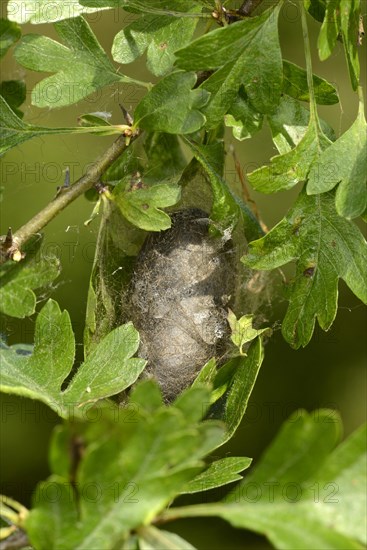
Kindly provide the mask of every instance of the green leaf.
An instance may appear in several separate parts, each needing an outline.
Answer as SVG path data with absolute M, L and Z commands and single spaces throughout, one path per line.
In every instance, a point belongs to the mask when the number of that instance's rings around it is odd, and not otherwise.
M 86 133 L 100 133 L 106 131 L 106 126 L 94 127 L 90 127 L 50 128 L 29 124 L 22 121 L 6 102 L 4 98 L 0 94 L 0 129 L 1 133 L 0 152 L 1 156 L 8 150 L 30 139 L 43 135 Z M 121 127 L 115 126 L 111 127 L 114 133 L 121 134 Z
M 306 70 L 288 61 L 283 60 L 284 81 L 283 82 L 283 93 L 301 101 L 309 101 L 310 99 L 307 81 L 307 74 Z M 318 104 L 325 105 L 332 105 L 338 103 L 339 101 L 338 93 L 334 86 L 324 79 L 313 74 L 313 82 L 315 99 Z
M 199 8 L 206 4 L 203 0 L 196 0 L 194 3 L 193 0 L 170 0 L 168 5 L 166 0 L 80 0 L 80 4 L 87 6 L 97 7 L 121 7 L 126 11 L 134 13 L 147 13 L 164 16 L 179 17 L 192 17 L 192 15 L 186 13 L 189 8 L 187 7 L 195 3 Z
M 49 2 L 49 0 L 9 0 L 7 8 L 9 20 L 22 24 L 29 22 L 36 24 L 53 22 L 76 17 L 84 13 L 92 13 L 102 8 L 89 8 L 82 6 L 78 0 L 68 0 L 68 2 Z
M 231 340 L 239 350 L 240 355 L 246 356 L 247 354 L 243 349 L 243 345 L 247 344 L 263 333 L 269 331 L 269 328 L 260 329 L 256 329 L 252 327 L 253 321 L 253 314 L 245 315 L 238 319 L 237 319 L 235 314 L 229 309 L 227 318 L 232 332 L 231 336 Z
M 192 36 L 199 18 L 177 18 L 169 16 L 143 14 L 141 17 L 125 27 L 115 36 L 112 48 L 112 55 L 115 61 L 124 64 L 133 62 L 147 50 L 147 67 L 155 76 L 161 76 L 169 72 L 174 62 L 175 58 L 174 54 L 176 50 L 182 48 L 188 44 Z M 185 11 L 192 14 L 200 14 L 201 7 L 191 1 L 180 2 L 186 6 Z
M 205 118 L 200 110 L 208 100 L 208 93 L 203 90 L 191 90 L 196 82 L 196 75 L 193 73 L 187 73 L 179 71 L 169 75 L 159 81 L 145 97 L 141 101 L 137 107 L 134 114 L 134 126 L 147 130 L 163 132 L 174 134 L 184 134 L 196 132 L 205 124 Z
M 209 417 L 218 419 L 225 423 L 226 429 L 226 433 L 222 443 L 224 443 L 232 437 L 239 425 L 246 410 L 248 402 L 264 357 L 263 346 L 260 338 L 257 338 L 250 346 L 247 356 L 240 356 L 231 360 L 222 367 L 219 370 L 214 381 L 214 387 L 213 394 L 217 394 L 216 399 L 220 397 L 209 412 Z
M 132 274 L 132 257 L 137 255 L 144 238 L 143 232 L 132 226 L 122 215 L 120 210 L 114 201 L 109 200 L 102 195 L 101 219 L 96 248 L 89 286 L 87 303 L 86 320 L 84 334 L 84 354 L 86 358 L 91 351 L 111 330 L 127 320 L 124 305 L 123 295 Z M 121 156 L 125 157 L 125 154 L 130 148 Z
M 227 184 L 223 179 L 218 172 L 217 161 L 220 153 L 219 150 L 222 144 L 200 145 L 184 137 L 184 142 L 190 147 L 195 157 L 204 169 L 210 181 L 213 198 L 213 202 L 210 219 L 216 224 L 214 233 L 219 233 L 224 231 L 229 228 L 233 229 L 241 216 L 244 226 L 245 232 L 249 240 L 257 237 L 263 233 L 258 222 L 249 208 L 233 194 Z
M 144 150 L 148 158 L 148 162 L 144 170 L 145 177 L 158 182 L 170 178 L 174 180 L 179 177 L 188 163 L 181 149 L 179 141 L 177 136 L 173 134 L 168 134 L 156 132 L 152 132 L 145 135 Z
M 35 493 L 34 506 L 28 518 L 26 527 L 32 543 L 41 549 L 66 547 L 78 550 L 93 548 L 108 548 L 121 547 L 121 542 L 134 530 L 143 536 L 144 530 L 168 504 L 204 466 L 202 459 L 212 446 L 219 443 L 223 435 L 223 427 L 214 421 L 194 422 L 176 407 L 160 407 L 145 416 L 138 415 L 133 425 L 125 422 L 122 415 L 114 415 L 110 425 L 97 426 L 92 420 L 86 427 L 84 422 L 81 427 L 87 446 L 80 459 L 72 486 L 69 479 L 52 477 Z M 64 499 L 56 506 L 48 496 L 53 489 L 57 495 L 59 484 L 68 489 L 69 509 L 59 509 Z M 203 397 L 194 392 L 191 399 L 194 409 L 201 405 L 195 400 Z M 77 507 L 79 511 L 77 523 L 73 512 Z M 100 432 L 99 437 L 95 437 L 96 427 Z M 45 529 L 41 528 L 42 524 L 49 526 Z M 206 401 L 210 397 L 207 390 Z M 66 443 L 59 441 L 62 446 Z
M 325 16 L 320 31 L 318 42 L 319 55 L 321 60 L 325 60 L 330 56 L 336 44 L 339 33 L 341 33 L 352 85 L 353 89 L 356 90 L 359 82 L 360 69 L 357 49 L 359 25 L 360 7 L 360 0 L 330 0 L 326 5 Z
M 1 391 L 40 400 L 56 411 L 59 415 L 64 416 L 65 412 L 62 408 L 61 397 L 61 385 L 70 372 L 74 361 L 75 344 L 69 316 L 66 310 L 61 312 L 57 303 L 50 299 L 42 309 L 37 317 L 36 322 L 34 352 L 30 356 L 21 354 L 13 347 L 1 350 L 2 362 Z
M 367 154 L 367 126 L 364 114 L 364 108 L 361 101 L 358 117 L 350 128 L 319 157 L 310 170 L 307 187 L 307 193 L 311 195 L 326 192 L 338 185 L 336 196 L 336 207 L 338 214 L 349 219 L 354 218 L 362 214 L 367 205 L 366 180 Z
M 139 335 L 130 322 L 110 332 L 94 349 L 80 367 L 67 388 L 63 393 L 63 401 L 69 405 L 74 405 L 79 408 L 84 406 L 83 411 L 94 402 L 102 398 L 117 394 L 133 384 L 141 373 L 146 364 L 146 360 L 133 357 L 139 347 Z
M 21 34 L 21 30 L 19 26 L 15 23 L 1 17 L 0 22 L 0 59 L 4 56 L 10 47 L 20 38 Z
M 176 52 L 177 60 L 176 65 L 180 68 L 188 70 L 214 70 L 223 67 L 218 75 L 210 77 L 209 87 L 214 99 L 211 115 L 218 118 L 220 111 L 224 114 L 230 100 L 235 99 L 239 86 L 243 84 L 253 107 L 259 111 L 264 113 L 272 111 L 279 101 L 282 87 L 282 61 L 277 27 L 279 10 L 283 2 L 279 2 L 275 7 L 268 10 L 259 16 L 246 19 L 213 31 L 195 40 L 187 47 Z
M 171 221 L 169 215 L 162 211 L 161 208 L 171 206 L 177 203 L 180 198 L 181 189 L 176 184 L 166 183 L 162 183 L 148 186 L 142 182 L 137 186 L 131 182 L 131 178 L 124 178 L 116 187 L 112 196 L 124 216 L 129 222 L 138 227 L 147 231 L 159 231 L 168 229 L 171 225 Z
M 96 346 L 87 359 L 79 368 L 66 390 L 61 391 L 61 387 L 71 370 L 74 358 L 75 344 L 69 316 L 65 310 L 62 314 L 57 303 L 49 300 L 37 317 L 36 326 L 34 351 L 31 355 L 22 353 L 18 346 L 2 346 L 1 353 L 3 368 L 1 383 L 1 391 L 40 400 L 45 403 L 62 417 L 80 416 L 99 399 L 118 393 L 135 382 L 147 362 L 142 359 L 132 358 L 139 346 L 139 335 L 130 322 L 119 327 L 111 332 Z
M 0 311 L 7 315 L 19 318 L 23 318 L 32 315 L 35 311 L 37 299 L 33 291 L 51 283 L 60 274 L 60 264 L 57 258 L 53 256 L 45 256 L 41 253 L 37 245 L 32 251 L 32 245 L 25 248 L 26 256 L 20 263 L 10 262 L 4 264 L 0 270 Z
M 326 4 L 326 0 L 304 0 L 304 4 L 307 10 L 313 18 L 322 23 L 324 19 L 325 15 Z
M 270 480 L 276 481 L 272 495 L 273 500 L 280 501 L 284 499 L 281 485 L 295 481 L 300 484 L 306 481 L 316 473 L 329 456 L 341 438 L 342 430 L 341 420 L 337 411 L 321 409 L 308 413 L 303 410 L 299 410 L 292 414 L 282 426 L 275 439 L 266 450 L 258 463 L 242 483 L 236 486 L 226 500 L 230 502 L 235 502 L 243 491 L 243 487 L 250 487 L 253 483 L 263 487 L 266 482 Z M 259 500 L 267 501 L 269 495 L 263 494 Z
M 161 392 L 159 387 L 156 382 L 152 379 L 145 379 L 136 384 L 131 393 L 129 404 L 136 405 L 139 409 L 140 413 L 142 411 L 147 414 L 150 415 L 158 409 L 158 408 L 163 406 L 163 401 Z
M 239 93 L 224 118 L 225 125 L 232 128 L 233 136 L 240 141 L 250 138 L 261 129 L 263 121 L 263 115 L 254 109 L 249 102 L 244 89 L 240 88 Z
M 56 23 L 54 27 L 66 46 L 43 35 L 29 34 L 24 36 L 16 49 L 14 54 L 17 61 L 26 68 L 36 71 L 56 73 L 40 81 L 32 90 L 32 102 L 35 106 L 52 108 L 66 106 L 77 102 L 99 89 L 107 85 L 118 82 L 127 82 L 132 80 L 117 72 L 87 23 L 81 16 Z
M 178 535 L 174 533 L 158 529 L 153 526 L 148 526 L 139 529 L 139 550 L 194 550 L 196 548 Z
M 273 193 L 292 188 L 298 183 L 305 180 L 311 167 L 325 148 L 329 146 L 331 142 L 322 131 L 319 123 L 310 118 L 309 125 L 306 132 L 299 143 L 290 151 L 283 154 L 271 158 L 271 164 L 268 166 L 264 166 L 248 174 L 248 179 L 254 189 L 263 193 Z
M 209 516 L 219 516 L 238 528 L 249 529 L 266 536 L 275 548 L 291 550 L 309 548 L 324 550 L 362 549 L 366 543 L 366 493 L 364 489 L 366 481 L 365 455 L 366 427 L 360 428 L 341 445 L 332 451 L 340 434 L 340 423 L 334 411 L 320 410 L 310 414 L 300 410 L 291 416 L 252 473 L 228 495 L 223 503 L 206 504 L 176 508 L 163 514 L 164 519 L 169 519 L 172 514 L 175 518 Z
M 289 97 L 282 97 L 277 110 L 272 115 L 268 115 L 268 120 L 272 134 L 272 139 L 280 154 L 287 153 L 302 140 L 306 133 L 309 125 L 310 118 L 310 114 L 309 110 L 303 107 L 301 103 L 294 99 Z M 335 140 L 335 135 L 333 129 L 320 119 L 321 129 L 331 142 Z
M 363 301 L 367 301 L 366 269 L 367 251 L 366 243 L 358 228 L 352 223 L 339 216 L 335 210 L 335 201 L 333 193 L 309 196 L 303 191 L 285 218 L 279 223 L 263 238 L 250 243 L 248 255 L 243 258 L 245 264 L 257 269 L 273 269 L 297 259 L 296 275 L 288 291 L 289 306 L 282 327 L 283 336 L 295 348 L 307 345 L 312 335 L 316 317 L 322 330 L 328 330 L 333 322 L 337 311 L 338 277 L 342 278 L 354 293 Z
M 235 481 L 241 480 L 243 476 L 237 475 L 250 466 L 252 459 L 245 457 L 227 457 L 214 462 L 203 472 L 199 474 L 187 484 L 182 492 L 185 494 L 190 494 L 204 491 L 226 485 Z
M 0 84 L 0 96 L 2 96 L 17 116 L 22 117 L 23 115 L 22 111 L 16 109 L 26 100 L 26 86 L 24 81 L 20 80 L 11 80 L 7 81 L 2 81 Z

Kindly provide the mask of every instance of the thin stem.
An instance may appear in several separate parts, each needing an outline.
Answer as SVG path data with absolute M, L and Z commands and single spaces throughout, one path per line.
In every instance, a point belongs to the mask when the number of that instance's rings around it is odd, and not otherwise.
M 70 187 L 64 190 L 58 195 L 43 209 L 17 231 L 13 235 L 13 241 L 15 249 L 19 251 L 30 238 L 37 233 L 44 227 L 65 208 L 99 181 L 102 175 L 124 151 L 128 145 L 126 143 L 127 139 L 125 135 L 120 135 L 113 143 L 79 180 Z M 0 265 L 8 259 L 9 255 L 3 254 L 0 258 Z M 137 138 L 137 134 L 130 137 L 130 142 Z
M 306 10 L 302 2 L 301 12 L 301 16 L 305 56 L 307 75 L 307 80 L 309 92 L 310 100 L 310 117 L 311 121 L 318 122 L 318 117 L 313 84 L 313 78 L 312 63 L 310 43 L 306 15 Z

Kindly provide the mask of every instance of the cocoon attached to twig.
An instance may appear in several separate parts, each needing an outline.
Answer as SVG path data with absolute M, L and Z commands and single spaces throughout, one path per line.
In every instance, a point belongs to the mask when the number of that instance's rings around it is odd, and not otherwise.
M 130 288 L 130 303 L 131 317 L 140 334 L 141 340 L 139 356 L 147 359 L 148 363 L 145 374 L 155 377 L 161 387 L 164 398 L 167 402 L 171 401 L 185 388 L 191 384 L 201 367 L 212 357 L 222 352 L 225 338 L 228 334 L 228 325 L 226 320 L 228 303 L 233 292 L 236 277 L 234 271 L 233 252 L 230 240 L 224 243 L 222 239 L 210 237 L 208 233 L 209 225 L 208 215 L 202 210 L 191 208 L 178 211 L 172 214 L 172 227 L 166 231 L 149 235 L 144 244 L 137 258 Z

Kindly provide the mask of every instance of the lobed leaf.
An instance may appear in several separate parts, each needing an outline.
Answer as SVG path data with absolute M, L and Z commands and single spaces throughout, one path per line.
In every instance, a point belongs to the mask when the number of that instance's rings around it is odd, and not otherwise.
M 52 108 L 66 106 L 77 102 L 104 86 L 118 82 L 126 82 L 130 80 L 117 72 L 87 23 L 82 16 L 55 23 L 55 29 L 66 46 L 47 37 L 35 34 L 25 35 L 17 47 L 14 54 L 17 61 L 26 68 L 36 71 L 55 73 L 39 82 L 32 90 L 32 102 L 35 106 Z
M 141 17 L 125 27 L 115 36 L 112 48 L 112 55 L 115 61 L 124 64 L 133 62 L 147 50 L 147 67 L 155 76 L 161 76 L 170 71 L 175 59 L 174 52 L 187 45 L 191 39 L 199 18 L 178 18 L 162 15 L 151 15 L 145 12 Z M 189 14 L 200 14 L 201 8 L 197 3 L 190 0 L 185 0 L 180 8 Z
M 22 263 L 8 262 L 1 267 L 0 272 L 0 311 L 7 315 L 19 318 L 23 318 L 32 315 L 35 311 L 37 299 L 34 290 L 38 289 L 52 282 L 60 274 L 60 264 L 57 258 L 53 256 L 38 255 L 40 242 L 34 248 L 31 242 L 25 248 L 26 256 Z
M 283 71 L 277 24 L 281 1 L 275 7 L 268 10 L 256 17 L 252 17 L 213 31 L 195 40 L 188 46 L 176 52 L 177 60 L 176 64 L 179 68 L 187 70 L 220 70 L 219 74 L 215 74 L 209 78 L 209 82 L 202 85 L 203 89 L 208 88 L 212 95 L 213 104 L 208 106 L 209 113 L 208 118 L 212 117 L 214 126 L 215 121 L 225 114 L 231 102 L 235 99 L 240 85 L 243 84 L 253 107 L 258 111 L 264 113 L 271 112 L 279 101 L 282 88 Z
M 9 393 L 24 396 L 42 401 L 64 418 L 69 417 L 80 416 L 98 400 L 117 393 L 129 386 L 136 380 L 146 364 L 145 360 L 132 357 L 139 347 L 139 335 L 130 322 L 119 327 L 109 333 L 94 349 L 86 361 L 81 365 L 65 391 L 60 391 L 72 368 L 75 350 L 75 344 L 69 316 L 65 310 L 62 314 L 57 303 L 49 300 L 38 315 L 36 323 L 35 344 L 33 354 L 23 353 L 19 346 L 2 346 L 0 351 L 3 368 L 0 390 Z
M 177 203 L 180 198 L 181 190 L 176 184 L 166 183 L 162 183 L 149 186 L 149 187 L 142 183 L 142 187 L 134 189 L 129 181 L 123 180 L 115 187 L 113 198 L 120 210 L 123 216 L 132 224 L 146 231 L 159 231 L 168 229 L 171 225 L 171 221 L 169 215 L 162 211 L 161 208 L 171 206 Z
M 256 269 L 273 269 L 297 259 L 296 274 L 288 292 L 289 306 L 282 327 L 283 336 L 295 348 L 307 345 L 312 335 L 316 317 L 322 330 L 328 330 L 334 321 L 337 310 L 338 279 L 342 278 L 354 293 L 363 301 L 367 302 L 366 279 L 367 244 L 359 230 L 356 226 L 338 215 L 335 209 L 335 199 L 333 193 L 309 196 L 303 191 L 285 218 L 280 222 L 263 238 L 250 243 L 248 255 L 243 258 L 245 264 Z
M 361 102 L 357 119 L 353 124 L 343 135 L 321 154 L 317 161 L 312 167 L 308 176 L 307 193 L 311 195 L 327 192 L 339 183 L 336 193 L 336 207 L 338 214 L 349 219 L 354 218 L 362 214 L 367 206 L 366 184 L 367 180 L 366 172 L 367 162 L 367 126 L 364 114 L 364 108 Z
M 9 20 L 22 24 L 29 22 L 33 24 L 49 23 L 72 18 L 79 16 L 83 13 L 92 13 L 102 8 L 89 8 L 84 6 L 77 0 L 69 0 L 66 2 L 49 2 L 49 0 L 9 0 L 7 7 L 8 16 Z
M 310 414 L 304 411 L 298 411 L 289 418 L 274 441 L 253 471 L 220 503 L 196 505 L 179 508 L 167 512 L 162 516 L 167 520 L 172 514 L 176 518 L 210 516 L 219 516 L 238 528 L 249 529 L 266 536 L 275 548 L 290 550 L 308 548 L 317 548 L 321 550 L 361 550 L 366 543 L 366 495 L 364 488 L 366 481 L 365 456 L 366 427 L 362 426 L 343 443 L 333 450 L 340 435 L 340 422 L 335 411 L 321 410 Z
M 182 492 L 184 494 L 191 494 L 208 490 L 226 485 L 242 479 L 242 477 L 238 474 L 250 466 L 252 459 L 245 457 L 227 457 L 214 462 L 203 472 L 199 474 L 188 483 Z
M 284 74 L 283 87 L 283 93 L 284 93 L 300 101 L 305 101 L 309 102 L 310 98 L 307 81 L 307 74 L 306 70 L 288 61 L 283 60 L 283 70 Z M 318 75 L 313 75 L 313 83 L 315 99 L 316 103 L 323 105 L 332 105 L 338 103 L 339 101 L 338 93 L 334 86 L 324 79 L 317 76 Z
M 325 7 L 325 14 L 319 35 L 318 42 L 319 55 L 321 60 L 327 59 L 331 54 L 335 46 L 340 33 L 341 33 L 352 85 L 353 89 L 356 90 L 358 85 L 360 73 L 360 68 L 357 49 L 359 27 L 360 5 L 360 0 L 330 0 Z
M 329 146 L 331 142 L 322 131 L 318 123 L 311 119 L 306 132 L 296 146 L 291 150 L 282 154 L 271 158 L 271 164 L 257 169 L 248 175 L 248 179 L 254 189 L 263 193 L 274 193 L 283 190 L 287 190 L 293 187 L 298 183 L 305 180 L 312 166 L 321 154 L 325 148 Z
M 202 459 L 211 447 L 222 439 L 223 429 L 218 423 L 211 421 L 200 423 L 189 418 L 177 407 L 160 406 L 148 415 L 138 415 L 132 427 L 120 416 L 115 415 L 110 427 L 103 423 L 104 429 L 97 439 L 95 431 L 101 428 L 91 421 L 89 426 L 82 425 L 83 439 L 88 445 L 79 462 L 73 489 L 69 479 L 54 476 L 39 486 L 34 498 L 34 506 L 27 519 L 26 527 L 32 544 L 36 544 L 40 550 L 56 547 L 71 547 L 76 549 L 101 548 L 117 546 L 135 530 L 145 539 L 164 537 L 164 533 L 158 532 L 151 533 L 147 527 L 166 506 L 203 467 Z M 67 510 L 63 507 L 64 498 L 60 498 L 56 507 L 48 496 L 54 491 L 58 492 L 60 485 L 64 487 L 63 495 L 68 490 L 69 502 Z M 194 407 L 199 409 L 202 395 L 190 396 Z M 64 438 L 58 437 L 53 444 L 64 448 Z M 98 498 L 94 498 L 88 488 L 97 490 Z M 75 521 L 75 509 L 79 509 L 78 522 Z M 46 529 L 39 528 L 43 524 L 48 524 Z M 54 448 L 54 454 L 61 454 Z M 210 396 L 207 389 L 206 400 Z M 173 536 L 171 542 L 176 543 Z
M 171 134 L 187 134 L 195 132 L 201 128 L 205 122 L 205 117 L 199 110 L 207 103 L 209 95 L 205 90 L 192 90 L 196 82 L 196 75 L 193 73 L 187 73 L 180 71 L 171 74 L 160 80 L 140 102 L 137 107 L 134 114 L 134 126 L 150 131 L 163 132 Z

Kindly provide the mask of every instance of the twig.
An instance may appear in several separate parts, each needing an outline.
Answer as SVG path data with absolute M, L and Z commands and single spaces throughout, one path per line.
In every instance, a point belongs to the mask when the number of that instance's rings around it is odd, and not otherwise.
M 78 197 L 97 184 L 102 175 L 124 151 L 127 146 L 127 138 L 129 144 L 139 135 L 137 133 L 130 136 L 122 135 L 117 138 L 114 142 L 88 170 L 80 179 L 71 186 L 66 188 L 60 193 L 42 210 L 12 235 L 12 242 L 10 247 L 8 242 L 3 242 L 1 246 L 0 265 L 9 259 L 13 259 L 17 261 L 21 260 L 21 250 L 24 245 L 32 236 L 36 234 L 52 220 L 58 214 Z

